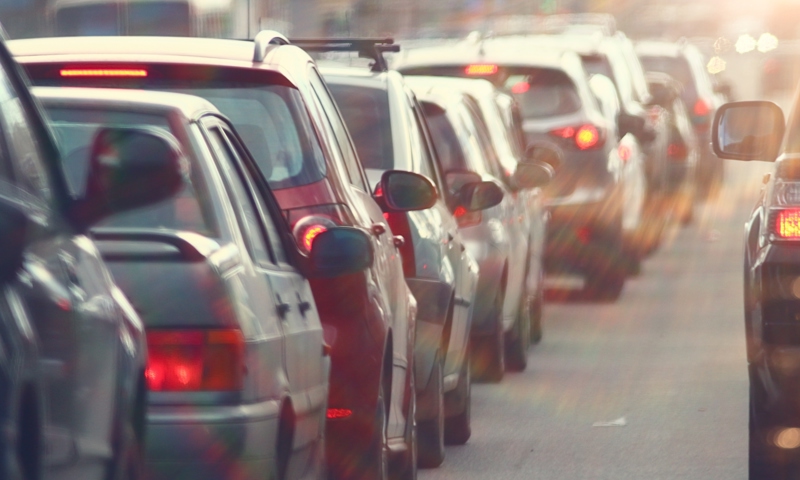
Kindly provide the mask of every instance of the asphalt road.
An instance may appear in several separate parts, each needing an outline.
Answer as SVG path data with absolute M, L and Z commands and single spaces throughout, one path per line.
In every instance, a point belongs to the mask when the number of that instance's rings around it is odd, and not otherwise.
M 696 211 L 695 223 L 686 228 L 671 227 L 661 249 L 644 263 L 642 275 L 630 280 L 617 303 L 562 302 L 546 304 L 544 315 L 544 340 L 531 350 L 527 372 L 507 375 L 502 383 L 475 385 L 473 392 L 473 437 L 466 446 L 448 448 L 445 462 L 439 469 L 420 471 L 421 480 L 608 479 L 747 479 L 747 385 L 742 306 L 742 271 L 743 225 L 760 189 L 763 174 L 771 170 L 771 164 L 728 162 L 725 186 L 719 197 Z

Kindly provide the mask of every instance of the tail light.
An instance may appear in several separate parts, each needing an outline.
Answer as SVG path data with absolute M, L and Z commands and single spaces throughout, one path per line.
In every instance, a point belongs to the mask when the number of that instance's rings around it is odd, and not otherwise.
M 772 205 L 769 216 L 768 231 L 773 240 L 791 240 L 795 241 L 800 240 L 800 183 L 796 182 L 777 181 L 772 192 Z
M 783 240 L 800 240 L 800 208 L 791 208 L 793 209 L 778 210 L 775 212 L 774 231 L 773 233 L 779 238 Z
M 688 155 L 688 149 L 686 145 L 682 143 L 669 143 L 667 150 L 667 156 L 669 160 L 676 161 L 683 161 L 687 159 Z
M 340 225 L 345 225 L 352 224 L 348 209 L 344 205 L 334 204 L 329 204 L 290 210 L 286 212 L 288 221 L 294 237 L 302 253 L 309 254 L 314 240 L 317 236 L 330 228 Z
M 480 210 L 471 212 L 462 206 L 458 206 L 453 213 L 455 219 L 456 219 L 458 226 L 462 228 L 467 227 L 478 225 L 482 222 L 482 214 Z
M 468 65 L 465 69 L 465 74 L 469 76 L 487 76 L 494 75 L 498 70 L 498 66 L 493 64 L 474 64 Z
M 404 274 L 407 277 L 412 277 L 416 275 L 416 266 L 411 231 L 407 213 L 403 212 L 392 212 L 383 214 L 388 223 L 393 234 L 401 236 L 406 240 L 399 249 L 401 255 Z
M 242 387 L 244 372 L 244 341 L 241 331 L 237 329 L 214 329 L 210 330 L 152 330 L 147 332 L 148 357 L 145 375 L 148 386 L 151 391 L 231 391 L 238 390 Z
M 550 135 L 567 140 L 572 140 L 577 148 L 581 150 L 585 150 L 602 147 L 604 140 L 604 131 L 591 124 L 586 124 L 576 127 L 570 126 L 557 129 L 550 131 Z
M 698 117 L 704 117 L 709 115 L 710 111 L 710 107 L 703 99 L 698 99 L 695 103 L 693 107 L 693 114 Z

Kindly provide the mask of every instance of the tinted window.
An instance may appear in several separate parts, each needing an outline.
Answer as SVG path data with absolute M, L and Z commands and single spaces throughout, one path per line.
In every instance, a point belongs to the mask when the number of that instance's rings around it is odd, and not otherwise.
M 105 126 L 131 126 L 156 127 L 172 133 L 168 120 L 162 116 L 109 109 L 52 107 L 47 109 L 56 135 L 70 190 L 74 196 L 83 196 L 91 144 L 98 129 Z M 216 235 L 217 230 L 210 214 L 211 210 L 200 170 L 192 156 L 186 161 L 186 173 L 182 189 L 172 197 L 153 205 L 117 214 L 101 222 L 99 226 L 158 228 L 192 231 L 211 236 Z M 184 152 L 190 151 L 184 145 Z
M 683 90 L 682 97 L 685 103 L 691 105 L 693 101 L 697 96 L 695 84 L 690 66 L 684 57 L 656 56 L 640 56 L 641 62 L 647 71 L 653 71 L 665 73 L 673 77 L 683 85 Z
M 441 170 L 444 172 L 455 170 L 462 170 L 467 168 L 464 153 L 457 134 L 444 111 L 430 105 L 423 103 L 423 107 L 431 134 L 432 141 L 434 145 Z
M 330 84 L 329 87 L 335 99 L 355 145 L 361 163 L 364 168 L 387 170 L 394 168 L 394 159 L 387 93 L 379 89 Z
M 504 86 L 510 89 L 520 104 L 523 116 L 530 119 L 570 114 L 579 111 L 581 107 L 581 101 L 574 84 L 566 74 L 557 70 L 543 69 L 531 69 L 527 71 L 518 70 L 509 76 Z
M 92 4 L 59 9 L 56 14 L 56 35 L 67 36 L 100 35 L 118 35 L 123 33 L 120 28 L 119 19 L 119 5 L 112 3 Z

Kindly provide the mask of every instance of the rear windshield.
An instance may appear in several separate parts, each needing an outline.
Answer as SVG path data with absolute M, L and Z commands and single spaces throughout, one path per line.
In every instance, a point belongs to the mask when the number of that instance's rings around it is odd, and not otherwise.
M 345 121 L 347 127 L 354 142 L 360 161 L 365 169 L 389 170 L 394 168 L 394 161 L 392 137 L 388 96 L 386 91 L 372 88 L 334 84 L 329 81 L 328 86 Z
M 127 35 L 192 36 L 189 3 L 166 2 L 132 2 L 128 4 L 127 15 Z
M 208 100 L 230 119 L 273 189 L 280 189 L 306 185 L 322 180 L 326 172 L 325 159 L 300 93 L 281 76 L 273 72 L 248 69 L 229 69 L 192 65 L 146 65 L 147 77 L 89 78 L 73 77 L 65 78 L 60 76 L 59 71 L 70 66 L 40 64 L 27 66 L 29 76 L 35 84 L 50 86 L 83 86 L 117 88 L 134 88 L 177 92 L 199 96 Z M 108 65 L 90 65 L 106 68 Z
M 582 105 L 575 85 L 565 73 L 550 69 L 524 69 L 518 68 L 510 71 L 504 86 L 510 90 L 519 103 L 524 119 L 536 119 L 569 114 L 579 111 Z
M 693 101 L 697 96 L 694 80 L 690 66 L 684 57 L 658 56 L 641 56 L 640 60 L 645 70 L 665 73 L 673 77 L 683 85 L 683 90 L 682 97 L 685 103 L 692 105 Z
M 103 3 L 69 7 L 58 10 L 55 16 L 55 28 L 57 36 L 114 35 L 122 35 L 119 11 L 120 6 L 115 3 Z
M 82 196 L 85 192 L 91 146 L 97 129 L 107 126 L 116 126 L 156 128 L 174 134 L 167 118 L 159 115 L 107 109 L 71 107 L 46 107 L 54 130 L 71 194 L 76 197 Z M 207 236 L 217 236 L 217 229 L 211 213 L 210 203 L 200 169 L 191 155 L 187 155 L 186 169 L 183 187 L 172 197 L 153 205 L 113 215 L 101 222 L 99 226 L 150 228 L 161 228 L 197 232 Z M 184 145 L 184 152 L 191 151 Z

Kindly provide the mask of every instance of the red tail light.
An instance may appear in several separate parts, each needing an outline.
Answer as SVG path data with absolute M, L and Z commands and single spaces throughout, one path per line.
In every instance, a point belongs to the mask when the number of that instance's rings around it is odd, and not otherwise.
M 348 225 L 352 224 L 347 208 L 345 206 L 336 204 L 330 204 L 291 210 L 287 211 L 287 218 L 292 230 L 293 235 L 302 253 L 306 254 L 310 253 L 313 242 L 317 236 L 330 228 L 340 225 Z
M 481 211 L 470 212 L 466 208 L 462 206 L 458 206 L 455 210 L 453 214 L 457 222 L 458 226 L 462 228 L 466 227 L 473 226 L 480 224 L 482 220 L 482 216 Z
M 213 330 L 152 330 L 147 332 L 148 356 L 147 366 L 145 374 L 148 386 L 151 391 L 229 391 L 238 390 L 242 387 L 244 372 L 244 341 L 241 331 L 237 329 L 215 329 Z
M 632 155 L 632 151 L 631 150 L 628 146 L 624 145 L 620 145 L 618 148 L 618 154 L 621 160 L 625 163 L 629 161 Z
M 603 134 L 602 130 L 590 124 L 585 124 L 578 127 L 564 127 L 550 131 L 549 134 L 566 140 L 573 140 L 575 146 L 581 150 L 586 150 L 602 146 L 603 142 Z
M 669 143 L 667 150 L 667 155 L 670 160 L 677 161 L 681 161 L 685 160 L 688 156 L 688 149 L 685 144 L 679 143 Z
M 530 88 L 530 83 L 526 82 L 522 81 L 524 82 L 519 82 L 513 85 L 511 89 L 511 92 L 515 94 L 522 94 L 528 92 Z
M 131 68 L 105 68 L 69 69 L 65 68 L 60 70 L 59 73 L 61 77 L 148 77 L 148 70 Z
M 352 409 L 336 408 L 329 408 L 326 415 L 328 419 L 333 419 L 331 420 L 347 418 L 352 415 Z
M 472 76 L 486 76 L 495 74 L 498 70 L 498 66 L 493 64 L 475 64 L 469 65 L 465 68 L 465 74 Z
M 706 102 L 699 98 L 695 103 L 693 107 L 693 112 L 695 116 L 701 116 L 703 117 L 709 115 L 710 111 L 710 107 Z
M 781 210 L 777 212 L 777 216 L 774 225 L 774 232 L 780 239 L 796 240 L 800 240 L 800 208 L 795 208 L 791 209 Z

